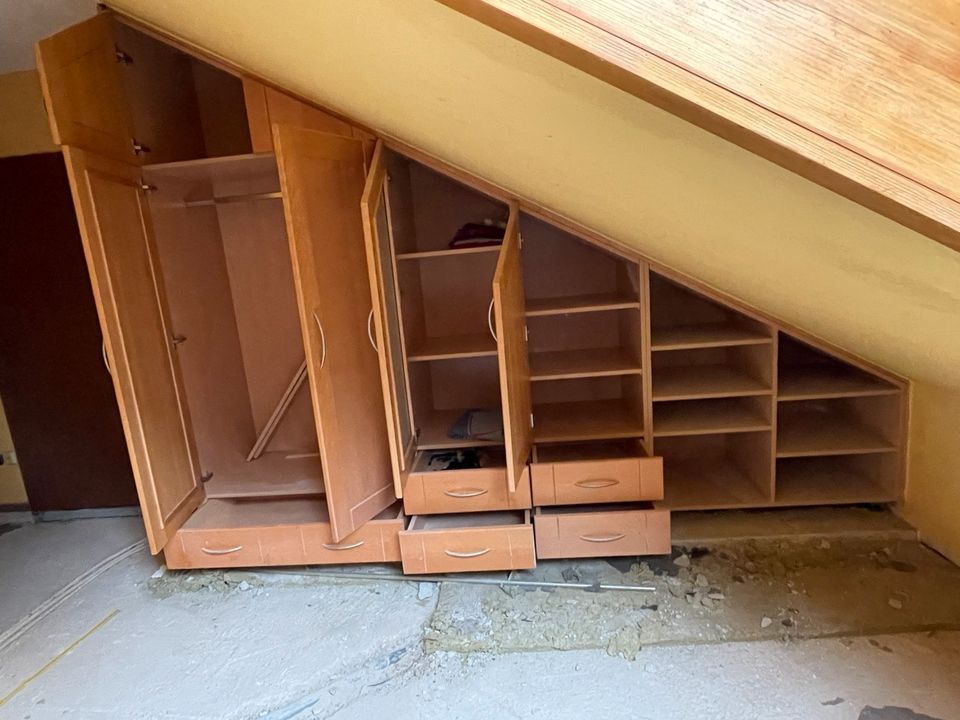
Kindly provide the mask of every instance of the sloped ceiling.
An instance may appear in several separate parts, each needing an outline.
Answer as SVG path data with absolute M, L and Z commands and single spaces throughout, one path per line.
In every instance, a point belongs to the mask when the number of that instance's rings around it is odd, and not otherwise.
M 960 425 L 960 254 L 940 245 L 431 0 L 355 0 L 349 3 L 288 0 L 280 5 L 249 0 L 166 0 L 115 0 L 113 7 L 229 59 L 268 79 L 490 179 L 830 341 L 915 380 L 907 513 L 934 544 L 960 558 L 960 446 L 955 431 Z

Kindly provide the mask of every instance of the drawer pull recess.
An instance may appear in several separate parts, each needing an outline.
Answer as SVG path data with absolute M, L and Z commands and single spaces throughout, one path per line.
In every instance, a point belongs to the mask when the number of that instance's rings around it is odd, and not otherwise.
M 324 543 L 323 548 L 333 551 L 338 551 L 354 549 L 363 545 L 365 541 L 361 540 L 354 543 L 348 545 L 328 544 Z
M 597 536 L 579 535 L 580 539 L 588 542 L 601 543 L 613 542 L 621 539 L 625 537 L 625 534 L 622 533 L 618 534 L 614 534 L 602 536 Z
M 596 489 L 614 486 L 619 484 L 619 480 L 611 478 L 607 479 L 601 479 L 587 479 L 576 481 L 574 484 L 579 487 L 589 489 Z
M 444 551 L 446 555 L 454 558 L 467 559 L 479 557 L 485 555 L 491 551 L 490 547 L 485 549 L 471 552 L 460 552 L 449 550 Z
M 221 549 L 211 549 L 204 547 L 201 548 L 201 551 L 209 555 L 225 555 L 234 553 L 239 551 L 243 549 L 243 545 L 239 545 L 234 547 Z
M 480 496 L 487 493 L 487 489 L 463 489 L 461 490 L 452 490 L 443 492 L 445 495 L 456 498 L 468 498 Z

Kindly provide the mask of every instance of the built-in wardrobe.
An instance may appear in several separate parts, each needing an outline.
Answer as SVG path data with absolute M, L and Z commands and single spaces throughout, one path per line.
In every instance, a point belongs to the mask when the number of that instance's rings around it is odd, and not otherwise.
M 38 62 L 55 139 L 63 146 L 104 336 L 104 365 L 113 377 L 150 545 L 173 568 L 399 561 L 410 574 L 531 568 L 540 559 L 668 553 L 671 511 L 894 502 L 903 493 L 906 382 L 826 345 L 532 203 L 417 150 L 373 133 L 146 32 L 120 16 L 106 12 L 38 43 Z

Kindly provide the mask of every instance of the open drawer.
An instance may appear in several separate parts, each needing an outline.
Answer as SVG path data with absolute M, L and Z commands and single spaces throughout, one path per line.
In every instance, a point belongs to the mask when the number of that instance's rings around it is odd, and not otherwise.
M 419 452 L 404 487 L 403 498 L 405 512 L 409 515 L 530 509 L 532 505 L 529 472 L 525 470 L 515 492 L 510 492 L 507 483 L 505 454 L 501 447 L 479 447 L 462 450 L 428 450 Z M 455 467 L 464 459 L 477 461 L 480 467 L 445 469 L 449 458 Z
M 639 440 L 615 440 L 611 441 L 536 445 L 534 462 L 531 466 L 532 497 L 535 505 L 558 505 L 661 500 L 663 496 L 663 470 L 662 457 L 645 457 Z
M 534 539 L 529 510 L 466 514 L 414 516 L 406 530 L 400 533 L 400 545 L 404 574 L 413 574 L 527 569 L 535 567 Z
M 558 558 L 601 557 L 668 554 L 671 550 L 670 539 L 670 511 L 653 509 L 649 503 L 624 505 L 581 506 L 576 508 L 558 507 L 537 508 L 534 518 L 537 557 L 543 559 Z
M 400 560 L 399 532 L 403 530 L 405 519 L 398 502 L 340 542 L 333 542 L 325 500 L 320 498 L 241 499 L 210 499 L 193 514 L 164 549 L 167 566 L 172 569 L 251 567 L 264 566 L 395 562 Z

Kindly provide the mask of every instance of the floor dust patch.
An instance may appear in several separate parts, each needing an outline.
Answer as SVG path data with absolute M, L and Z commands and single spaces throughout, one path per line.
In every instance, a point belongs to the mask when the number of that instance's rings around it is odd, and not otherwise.
M 876 708 L 867 706 L 860 713 L 858 720 L 941 720 L 925 714 L 918 714 L 911 710 L 906 708 L 890 706 L 886 706 L 882 708 Z
M 960 593 L 945 590 L 960 586 L 960 569 L 918 542 L 866 539 L 744 541 L 699 548 L 677 548 L 671 557 L 637 559 L 628 567 L 603 561 L 543 562 L 534 570 L 511 575 L 518 578 L 628 584 L 654 584 L 656 593 L 597 593 L 442 584 L 436 611 L 424 636 L 427 651 L 484 652 L 602 649 L 615 656 L 634 657 L 643 645 L 708 643 L 770 639 L 784 640 L 960 628 Z

